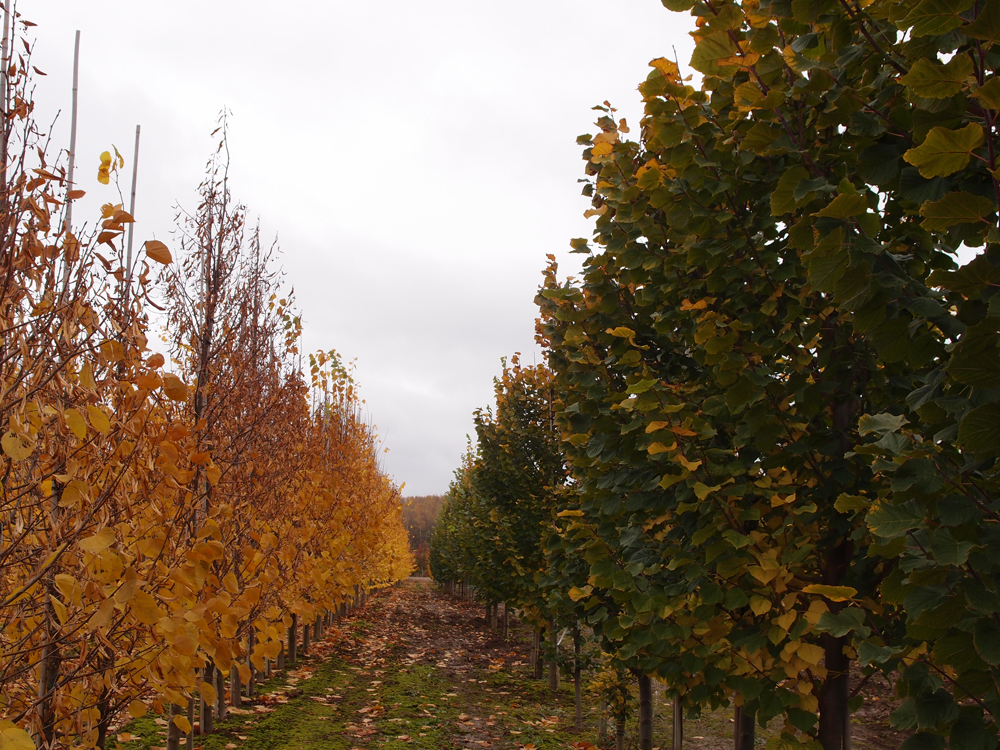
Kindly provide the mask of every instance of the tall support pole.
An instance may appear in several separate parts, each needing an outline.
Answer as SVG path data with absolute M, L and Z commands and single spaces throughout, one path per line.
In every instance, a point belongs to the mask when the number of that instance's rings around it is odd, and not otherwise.
M 673 702 L 673 722 L 672 745 L 672 750 L 682 750 L 683 740 L 683 698 L 679 695 L 674 697 Z
M 10 0 L 6 1 L 3 15 L 4 27 L 2 38 L 2 52 L 0 52 L 0 64 L 2 64 L 2 71 L 0 77 L 2 104 L 3 127 L 0 136 L 0 169 L 3 173 L 0 177 L 0 183 L 6 185 L 6 175 L 8 151 L 9 123 L 8 115 L 9 105 L 9 72 L 10 26 L 11 22 L 9 8 Z
M 137 181 L 137 173 L 139 152 L 140 132 L 140 125 L 136 126 L 135 138 L 133 162 L 133 171 L 131 187 L 129 215 L 134 219 L 135 213 L 135 208 Z M 126 267 L 127 282 L 129 289 L 131 284 L 132 274 L 133 242 L 134 226 L 134 222 L 129 225 L 127 244 Z
M 74 183 L 76 152 L 78 109 L 79 56 L 81 32 L 77 30 L 75 36 L 71 116 L 71 128 L 68 164 L 68 184 L 70 190 L 75 190 Z M 72 232 L 72 216 L 73 200 L 67 200 L 65 229 L 67 233 Z

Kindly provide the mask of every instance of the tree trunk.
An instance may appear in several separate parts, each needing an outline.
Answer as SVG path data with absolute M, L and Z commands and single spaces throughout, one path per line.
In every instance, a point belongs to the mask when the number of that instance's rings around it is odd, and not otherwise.
M 820 644 L 824 650 L 824 665 L 828 674 L 820 687 L 818 739 L 824 750 L 842 750 L 845 746 L 845 730 L 849 722 L 849 678 L 850 660 L 844 653 L 844 648 L 850 644 L 847 636 L 836 638 L 827 633 L 820 634 Z M 840 586 L 849 566 L 852 552 L 852 543 L 848 538 L 827 553 L 823 573 L 823 584 Z M 835 604 L 831 609 L 835 614 L 843 605 Z M 835 412 L 835 424 L 839 417 Z
M 672 750 L 682 750 L 683 740 L 683 698 L 679 695 L 673 698 L 673 721 L 672 744 Z
M 225 673 L 219 668 L 215 669 L 216 705 L 216 719 L 222 721 L 226 719 L 227 708 L 225 692 Z
M 846 745 L 845 729 L 849 724 L 850 719 L 848 706 L 849 692 L 849 674 L 850 662 L 843 652 L 844 647 L 848 645 L 847 637 L 836 638 L 828 634 L 821 634 L 820 640 L 825 652 L 825 664 L 828 674 L 820 688 L 819 703 L 820 714 L 818 739 L 825 750 L 843 750 Z
M 541 649 L 541 639 L 542 637 L 540 628 L 535 628 L 533 635 L 531 655 L 533 670 L 533 678 L 538 680 L 542 679 L 543 673 L 543 667 Z
M 582 696 L 582 678 L 581 658 L 581 635 L 579 627 L 574 627 L 574 726 L 577 731 L 582 731 L 583 727 Z
M 605 743 L 607 732 L 607 720 L 608 704 L 602 701 L 600 707 L 600 712 L 598 728 L 598 743 L 599 747 L 603 747 Z
M 548 685 L 551 690 L 559 690 L 559 666 L 557 656 L 558 647 L 556 630 L 554 617 L 549 617 L 549 638 L 551 654 L 551 660 L 549 661 L 548 678 Z
M 734 746 L 735 750 L 754 750 L 755 742 L 755 730 L 754 715 L 745 711 L 743 706 L 735 706 L 734 711 Z
M 195 701 L 193 697 L 188 701 L 187 712 L 187 716 L 188 722 L 191 727 L 191 731 L 188 732 L 186 736 L 186 746 L 187 750 L 194 750 L 194 739 Z
M 505 601 L 504 605 L 503 628 L 503 639 L 506 641 L 509 637 L 509 606 Z
M 652 750 L 652 732 L 653 714 L 652 691 L 652 682 L 648 675 L 640 674 L 638 678 L 639 700 L 639 750 Z
M 232 665 L 230 675 L 230 701 L 232 706 L 236 708 L 241 708 L 242 704 L 242 690 L 240 673 L 236 664 Z
M 175 704 L 170 704 L 167 732 L 166 750 L 179 750 L 180 728 L 174 723 L 173 718 L 181 713 L 179 707 Z
M 296 614 L 292 614 L 291 617 L 292 622 L 290 627 L 287 632 L 288 638 L 288 666 L 295 668 L 297 661 L 297 638 L 298 618 Z
M 200 733 L 202 736 L 212 733 L 214 726 L 213 705 L 207 702 L 204 695 L 199 693 L 200 703 Z M 210 662 L 202 671 L 202 681 L 210 685 L 214 684 L 214 667 Z
M 616 750 L 625 750 L 625 721 L 623 717 L 616 720 L 616 742 L 615 744 Z
M 302 645 L 301 652 L 304 658 L 307 654 L 310 646 L 311 625 L 305 620 L 302 627 Z

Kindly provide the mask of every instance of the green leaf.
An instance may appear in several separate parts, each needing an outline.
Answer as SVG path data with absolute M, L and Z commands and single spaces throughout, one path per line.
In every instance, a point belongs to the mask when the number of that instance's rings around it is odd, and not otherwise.
M 826 632 L 838 638 L 846 635 L 851 632 L 857 632 L 863 637 L 867 637 L 871 631 L 864 623 L 865 619 L 865 612 L 861 609 L 853 606 L 844 609 L 837 613 L 827 612 L 822 615 L 815 629 L 819 632 Z
M 863 415 L 859 421 L 859 435 L 867 435 L 873 433 L 880 435 L 884 435 L 888 433 L 895 432 L 902 428 L 908 421 L 907 417 L 900 415 L 894 415 L 887 413 L 882 413 L 874 415 Z
M 960 32 L 969 37 L 986 41 L 990 44 L 996 44 L 1000 39 L 1000 6 L 995 2 L 986 2 L 981 4 L 979 13 L 975 20 L 962 28 Z
M 880 502 L 868 515 L 866 521 L 872 532 L 881 537 L 890 538 L 898 536 L 921 525 L 924 520 L 924 514 L 919 506 L 913 500 L 899 505 L 893 505 Z
M 949 528 L 935 529 L 931 534 L 929 546 L 931 553 L 935 560 L 944 565 L 963 565 L 966 561 L 974 543 L 966 541 L 957 541 Z
M 976 650 L 983 659 L 992 666 L 1000 666 L 1000 627 L 991 617 L 982 617 L 976 621 L 973 631 L 974 642 Z
M 991 455 L 1000 451 L 1000 404 L 994 403 L 989 403 L 970 410 L 960 424 L 958 435 L 958 443 L 964 449 L 976 454 L 984 454 Z
M 1000 76 L 995 76 L 990 79 L 982 86 L 977 89 L 972 95 L 977 98 L 983 107 L 995 110 L 1000 110 Z
M 639 394 L 644 393 L 657 383 L 657 379 L 648 379 L 646 380 L 642 380 L 628 387 L 627 393 L 632 394 Z
M 912 67 L 909 73 L 898 79 L 919 96 L 929 98 L 948 98 L 960 92 L 967 78 L 973 74 L 973 64 L 971 58 L 963 54 L 954 56 L 947 64 L 941 64 L 926 58 L 919 59 Z
M 939 663 L 949 664 L 960 672 L 966 672 L 971 669 L 986 670 L 987 666 L 979 656 L 972 644 L 972 633 L 959 632 L 947 635 L 934 644 L 934 660 Z M 917 716 L 920 717 L 920 702 L 917 701 Z
M 911 33 L 913 37 L 928 35 L 941 35 L 961 25 L 962 21 L 961 14 L 973 5 L 974 0 L 923 0 L 901 22 L 901 28 L 912 28 Z
M 909 163 L 918 168 L 921 176 L 927 179 L 940 176 L 946 176 L 965 168 L 970 161 L 972 152 L 984 144 L 985 138 L 982 127 L 976 123 L 970 123 L 963 128 L 952 130 L 942 127 L 936 127 L 930 130 L 922 144 L 905 152 L 904 159 Z
M 813 214 L 814 216 L 844 219 L 860 214 L 866 213 L 869 208 L 867 198 L 863 195 L 858 195 L 840 194 L 831 203 L 818 212 Z
M 987 730 L 981 718 L 973 714 L 959 717 L 952 726 L 949 737 L 949 747 L 958 750 L 996 750 L 996 737 Z
M 1000 269 L 993 265 L 985 255 L 979 255 L 969 263 L 955 271 L 945 271 L 937 270 L 930 274 L 927 279 L 928 286 L 942 288 L 960 293 L 967 297 L 976 297 L 986 288 L 992 286 L 1000 286 Z
M 779 179 L 776 187 L 770 198 L 772 216 L 782 216 L 793 211 L 795 207 L 795 201 L 793 193 L 797 185 L 803 180 L 807 178 L 809 174 L 804 167 L 796 166 L 784 172 Z
M 706 75 L 718 75 L 722 72 L 719 60 L 733 57 L 736 53 L 735 44 L 727 33 L 723 31 L 718 31 L 702 38 L 696 44 L 690 63 L 693 68 Z
M 946 370 L 959 382 L 978 387 L 989 388 L 1000 386 L 1000 348 L 998 348 L 998 338 L 995 331 L 980 332 L 981 325 L 968 330 L 966 335 L 953 352 Z
M 921 225 L 924 229 L 931 231 L 940 231 L 957 224 L 983 221 L 985 217 L 991 216 L 996 210 L 996 205 L 992 200 L 963 191 L 949 193 L 939 200 L 925 202 L 920 208 L 920 215 L 925 217 Z

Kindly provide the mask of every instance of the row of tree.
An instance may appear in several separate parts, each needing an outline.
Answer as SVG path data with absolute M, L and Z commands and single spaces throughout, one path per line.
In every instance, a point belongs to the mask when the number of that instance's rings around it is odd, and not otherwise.
M 266 249 L 228 186 L 224 120 L 219 149 L 210 161 L 197 210 L 179 220 L 179 263 L 163 243 L 149 240 L 131 265 L 130 228 L 134 218 L 112 199 L 93 233 L 71 223 L 69 208 L 83 193 L 70 183 L 62 156 L 49 164 L 43 135 L 32 121 L 30 43 L 4 61 L 3 176 L 0 185 L 0 415 L 2 425 L 0 518 L 0 745 L 18 747 L 104 747 L 112 727 L 149 709 L 170 714 L 170 743 L 191 732 L 198 701 L 202 733 L 225 705 L 284 654 L 362 592 L 408 576 L 413 563 L 401 517 L 399 489 L 383 470 L 377 433 L 364 416 L 351 376 L 334 353 L 317 353 L 304 368 L 299 348 L 300 323 L 273 267 L 275 248 Z M 163 324 L 171 362 L 153 350 L 152 323 Z M 105 184 L 124 161 L 103 158 L 98 178 Z M 13 36 L 27 24 L 14 13 Z
M 697 25 L 691 66 L 703 76 L 696 89 L 670 60 L 657 58 L 640 90 L 646 106 L 637 141 L 608 104 L 598 120 L 599 134 L 581 136 L 596 224 L 594 239 L 571 243 L 585 257 L 582 278 L 559 282 L 551 262 L 541 291 L 538 333 L 552 371 L 553 406 L 570 479 L 561 493 L 551 484 L 546 560 L 532 571 L 542 596 L 566 621 L 585 620 L 618 666 L 659 680 L 693 709 L 734 701 L 741 710 L 737 747 L 751 747 L 754 723 L 779 722 L 781 747 L 847 748 L 859 683 L 878 671 L 891 678 L 901 702 L 891 721 L 911 733 L 905 750 L 996 747 L 1000 709 L 1000 510 L 997 457 L 1000 452 L 1000 165 L 997 160 L 1000 101 L 1000 4 L 973 0 L 663 0 L 670 10 L 691 10 Z M 485 494 L 469 507 L 465 529 L 479 529 L 495 501 Z M 493 460 L 481 450 L 471 463 Z

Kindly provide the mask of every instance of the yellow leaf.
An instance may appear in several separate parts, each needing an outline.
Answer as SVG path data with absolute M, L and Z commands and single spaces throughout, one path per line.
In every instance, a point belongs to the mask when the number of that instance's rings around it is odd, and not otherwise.
M 205 473 L 212 487 L 215 487 L 221 479 L 221 471 L 218 466 L 213 465 L 206 468 Z
M 767 613 L 772 607 L 772 602 L 764 597 L 755 595 L 750 598 L 750 606 L 755 615 L 759 616 Z
M 105 414 L 103 410 L 98 407 L 90 404 L 87 408 L 88 416 L 91 424 L 100 434 L 106 434 L 109 432 L 111 425 L 109 417 Z
M 137 547 L 140 552 L 147 557 L 152 558 L 158 557 L 162 551 L 166 541 L 166 533 L 161 529 L 156 529 L 150 537 L 145 538 L 138 542 Z
M 689 471 L 694 471 L 701 466 L 702 462 L 701 460 L 691 461 L 687 460 L 682 454 L 679 454 L 673 458 L 683 466 L 683 467 Z
M 823 596 L 831 601 L 838 602 L 848 601 L 858 593 L 856 589 L 846 586 L 835 586 L 820 584 L 812 584 L 803 588 L 803 593 L 816 594 Z
M 813 666 L 819 665 L 820 661 L 824 656 L 824 652 L 823 648 L 817 645 L 808 643 L 801 643 L 796 650 L 796 655 L 804 661 Z
M 91 630 L 106 626 L 110 624 L 114 611 L 114 601 L 111 597 L 101 602 L 97 612 L 90 618 L 88 624 Z
M 187 397 L 187 387 L 183 381 L 176 375 L 166 372 L 163 376 L 163 391 L 166 396 L 172 400 L 179 401 L 184 401 Z
M 64 418 L 67 426 L 76 437 L 81 440 L 85 439 L 87 432 L 87 424 L 82 414 L 74 408 L 65 409 Z
M 63 573 L 55 575 L 54 579 L 57 588 L 64 598 L 68 600 L 72 599 L 73 593 L 77 585 L 77 580 L 71 575 Z
M 100 344 L 101 355 L 111 363 L 117 362 L 124 358 L 124 350 L 122 346 L 118 341 L 106 340 Z
M 702 310 L 707 308 L 709 302 L 705 299 L 702 299 L 697 302 L 692 304 L 689 299 L 683 299 L 680 309 L 683 311 Z
M 653 421 L 646 427 L 645 431 L 647 434 L 658 431 L 664 429 L 669 428 L 671 423 L 664 421 Z
M 722 485 L 708 486 L 700 482 L 696 482 L 693 488 L 695 493 L 699 500 L 704 500 L 710 494 L 720 489 Z
M 132 611 L 138 620 L 144 624 L 148 625 L 152 625 L 158 622 L 163 616 L 163 612 L 152 595 L 147 592 L 138 589 L 134 594 L 130 604 Z
M 145 243 L 146 255 L 151 259 L 165 265 L 172 263 L 172 256 L 168 248 L 163 242 L 156 240 L 147 240 Z
M 84 362 L 79 374 L 80 385 L 85 388 L 90 389 L 96 389 L 96 384 L 91 364 L 88 362 Z
M 115 602 L 119 604 L 124 604 L 131 600 L 135 594 L 138 583 L 137 576 L 135 569 L 131 567 L 126 570 L 122 581 L 114 595 Z
M 66 606 L 57 598 L 51 595 L 50 596 L 50 602 L 56 614 L 60 624 L 65 625 L 69 620 Z
M 181 731 L 184 735 L 190 734 L 192 730 L 192 726 L 185 715 L 178 714 L 173 717 L 172 721 Z
M 592 153 L 593 157 L 597 157 L 609 155 L 613 152 L 613 144 L 606 141 L 597 144 L 592 149 Z
M 650 455 L 656 455 L 661 453 L 668 452 L 672 448 L 666 446 L 659 442 L 655 442 L 648 446 L 647 450 Z
M 576 602 L 590 595 L 592 591 L 592 587 L 588 585 L 581 588 L 573 586 L 568 592 L 568 596 L 572 601 Z
M 207 682 L 201 682 L 199 688 L 200 693 L 206 704 L 210 705 L 215 703 L 217 695 L 215 688 Z
M 34 449 L 35 443 L 26 436 L 12 430 L 5 433 L 0 442 L 3 452 L 7 455 L 14 461 L 20 461 L 30 456 Z
M 141 718 L 148 712 L 148 708 L 145 703 L 139 700 L 134 700 L 129 703 L 128 710 L 130 714 L 133 718 Z
M 116 539 L 116 534 L 113 528 L 105 527 L 92 536 L 86 538 L 79 541 L 79 546 L 86 551 L 96 554 L 106 549 L 114 543 Z
M 656 69 L 666 78 L 672 82 L 680 82 L 680 72 L 676 63 L 665 58 L 658 58 L 649 62 L 649 66 Z
M 35 750 L 35 745 L 34 741 L 28 733 L 7 720 L 4 720 L 0 722 L 0 750 Z
M 234 573 L 230 572 L 224 576 L 222 582 L 225 588 L 231 593 L 235 594 L 238 590 L 238 581 Z

